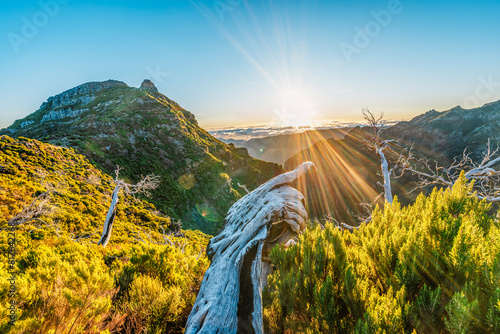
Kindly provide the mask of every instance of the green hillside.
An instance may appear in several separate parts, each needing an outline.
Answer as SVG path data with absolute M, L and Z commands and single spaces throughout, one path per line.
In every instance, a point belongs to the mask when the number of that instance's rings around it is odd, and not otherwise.
M 157 211 L 154 205 L 144 201 L 122 196 L 118 208 L 111 241 L 106 249 L 97 245 L 113 188 L 112 178 L 100 171 L 83 156 L 70 149 L 63 148 L 30 139 L 0 136 L 0 297 L 0 333 L 128 333 L 132 332 L 181 333 L 208 264 L 205 252 L 209 237 L 200 232 L 180 230 L 177 224 Z M 45 214 L 31 216 L 32 220 L 15 227 L 14 256 L 9 249 L 9 240 L 12 236 L 8 223 L 35 199 L 52 188 L 51 194 L 43 204 Z M 9 325 L 8 310 L 10 303 L 9 290 L 13 288 L 9 279 L 15 274 L 15 296 L 18 320 L 13 327 Z M 35 201 L 35 206 L 43 205 Z

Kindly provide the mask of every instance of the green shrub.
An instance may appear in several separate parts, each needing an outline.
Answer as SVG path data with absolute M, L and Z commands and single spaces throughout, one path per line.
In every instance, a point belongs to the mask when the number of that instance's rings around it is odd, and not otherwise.
M 397 201 L 383 210 L 374 210 L 372 221 L 352 233 L 340 230 L 331 224 L 309 228 L 301 237 L 298 244 L 288 249 L 276 248 L 270 253 L 276 270 L 269 280 L 269 287 L 265 294 L 265 325 L 271 333 L 344 333 L 348 332 L 371 333 L 443 333 L 498 333 L 500 321 L 500 251 L 499 224 L 488 213 L 491 205 L 470 194 L 471 188 L 462 177 L 451 190 L 434 191 L 427 197 L 420 195 L 412 206 L 402 208 Z
M 0 333 L 64 333 L 181 333 L 191 309 L 208 263 L 205 252 L 210 237 L 198 231 L 182 231 L 180 223 L 173 223 L 170 218 L 158 212 L 153 204 L 124 196 L 120 198 L 112 237 L 108 247 L 97 246 L 113 188 L 112 178 L 96 169 L 87 159 L 71 150 L 24 138 L 16 140 L 5 136 L 0 136 L 0 166 L 5 165 L 0 171 L 0 305 Z M 11 274 L 9 265 L 7 222 L 52 185 L 57 186 L 50 198 L 49 205 L 55 208 L 54 212 L 34 217 L 41 219 L 24 223 L 16 228 L 16 253 L 14 261 L 15 293 L 18 319 L 13 326 L 9 324 L 8 310 L 11 300 L 9 296 Z

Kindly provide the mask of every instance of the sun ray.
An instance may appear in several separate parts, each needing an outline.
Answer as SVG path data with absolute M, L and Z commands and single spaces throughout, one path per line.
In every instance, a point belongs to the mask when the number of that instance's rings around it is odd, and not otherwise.
M 300 162 L 308 160 L 313 161 L 317 168 L 317 176 L 315 180 L 309 180 L 300 184 L 298 189 L 308 198 L 308 210 L 314 214 L 319 213 L 330 215 L 340 221 L 351 218 L 349 212 L 360 213 L 360 209 L 355 203 L 372 202 L 379 194 L 375 180 L 370 179 L 367 168 L 376 166 L 376 162 L 362 151 L 354 149 L 344 141 L 324 140 L 316 141 L 322 136 L 312 133 L 306 136 L 310 136 L 309 141 L 314 144 L 307 150 L 300 153 Z M 297 159 L 293 164 L 299 163 Z

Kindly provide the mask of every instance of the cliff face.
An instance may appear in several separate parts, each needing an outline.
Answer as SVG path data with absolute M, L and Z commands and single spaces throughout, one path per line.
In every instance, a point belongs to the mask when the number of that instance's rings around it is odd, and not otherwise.
M 162 211 L 175 218 L 182 220 L 184 227 L 200 229 L 213 234 L 222 226 L 225 215 L 230 206 L 245 193 L 238 183 L 246 185 L 250 190 L 283 171 L 278 165 L 257 160 L 249 156 L 247 151 L 221 142 L 199 127 L 194 115 L 159 92 L 151 81 L 147 80 L 138 88 L 129 87 L 124 82 L 110 81 L 86 83 L 50 98 L 37 111 L 0 132 L 13 137 L 27 137 L 75 149 L 86 156 L 108 174 L 114 174 L 117 164 L 122 168 L 121 175 L 126 177 L 132 182 L 137 181 L 141 175 L 152 173 L 162 176 L 161 186 L 154 192 L 151 201 Z

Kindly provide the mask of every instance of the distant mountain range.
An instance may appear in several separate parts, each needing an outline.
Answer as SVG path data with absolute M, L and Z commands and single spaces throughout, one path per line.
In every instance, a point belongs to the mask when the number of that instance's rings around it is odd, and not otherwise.
M 352 223 L 356 222 L 355 216 L 363 211 L 359 204 L 365 202 L 371 203 L 383 190 L 377 183 L 382 183 L 380 172 L 380 158 L 364 145 L 363 141 L 367 134 L 368 129 L 359 127 L 350 131 L 345 138 L 340 140 L 330 139 L 319 142 L 288 159 L 283 165 L 286 170 L 291 170 L 304 161 L 313 161 L 318 169 L 317 175 L 299 186 L 299 190 L 306 194 L 308 209 L 312 217 L 322 218 L 330 215 L 341 221 Z M 406 148 L 412 147 L 413 154 L 418 157 L 425 157 L 432 161 L 436 161 L 442 166 L 447 166 L 466 149 L 472 153 L 471 157 L 477 161 L 481 159 L 489 138 L 494 145 L 500 141 L 500 100 L 478 108 L 467 110 L 457 107 L 447 111 L 439 112 L 432 110 L 409 121 L 401 122 L 389 128 L 383 133 L 387 139 L 395 139 Z M 403 178 L 393 180 L 393 192 L 405 204 L 415 199 L 418 192 L 408 194 L 414 188 L 416 179 L 407 173 Z M 383 198 L 379 197 L 378 203 L 383 205 Z
M 311 130 L 299 133 L 273 136 L 252 139 L 247 141 L 241 140 L 223 140 L 224 142 L 233 144 L 238 147 L 243 147 L 247 149 L 250 155 L 258 159 L 277 163 L 281 165 L 287 160 L 297 153 L 310 147 L 319 141 L 331 139 L 335 140 L 344 138 L 345 136 L 352 128 L 340 128 L 316 130 Z
M 138 181 L 142 175 L 153 173 L 162 177 L 161 186 L 154 191 L 150 200 L 158 209 L 176 219 L 181 219 L 185 228 L 194 228 L 213 234 L 222 226 L 224 218 L 230 206 L 246 192 L 238 184 L 245 185 L 251 190 L 284 170 L 279 165 L 251 158 L 246 149 L 226 144 L 216 139 L 200 127 L 192 114 L 159 92 L 151 81 L 145 79 L 140 88 L 133 88 L 120 81 L 109 80 L 104 82 L 91 82 L 76 87 L 50 98 L 35 112 L 0 131 L 0 135 L 31 138 L 56 145 L 75 149 L 108 174 L 113 176 L 117 165 L 122 168 L 120 175 L 132 182 Z
M 440 112 L 433 110 L 418 116 L 407 122 L 401 122 L 390 128 L 387 132 L 387 134 L 408 143 L 418 143 L 430 151 L 439 152 L 446 158 L 451 159 L 462 154 L 465 148 L 474 153 L 477 158 L 484 150 L 488 139 L 492 139 L 492 143 L 498 143 L 500 140 L 500 101 L 496 101 L 475 109 L 464 109 L 459 106 L 446 111 Z

